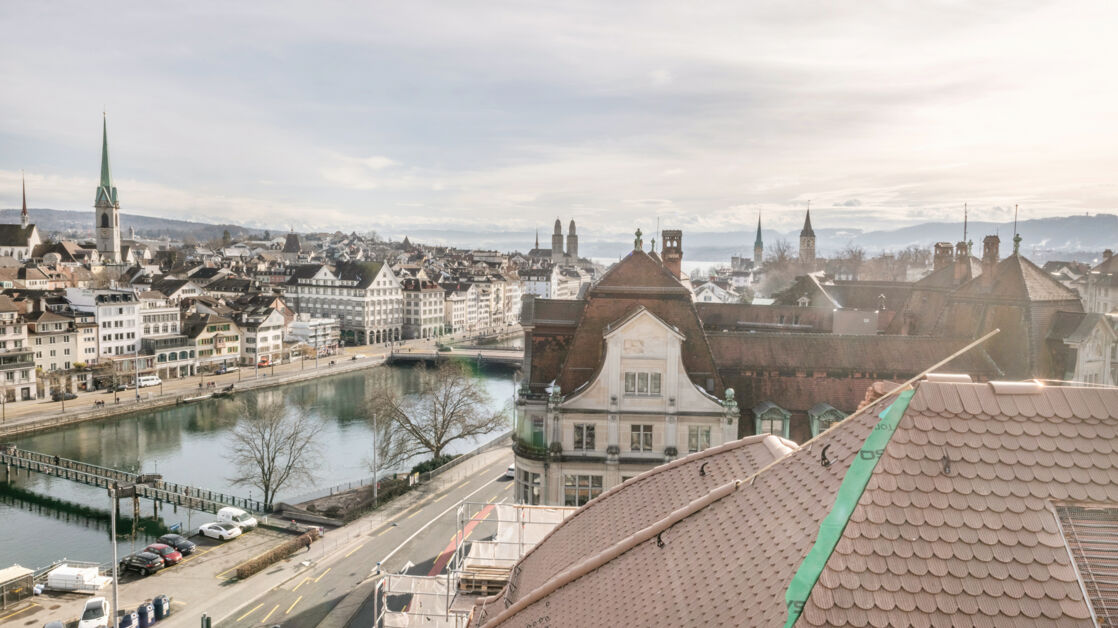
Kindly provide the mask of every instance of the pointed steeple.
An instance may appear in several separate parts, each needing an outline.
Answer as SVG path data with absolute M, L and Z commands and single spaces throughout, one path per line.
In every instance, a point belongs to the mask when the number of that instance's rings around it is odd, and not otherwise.
M 802 230 L 800 236 L 803 237 L 815 237 L 811 224 L 810 215 L 810 207 L 809 205 L 805 217 L 805 222 Z
M 117 204 L 117 193 L 115 188 L 112 183 L 109 159 L 107 136 L 107 116 L 103 115 L 103 140 L 101 166 L 100 183 L 97 193 L 96 202 L 100 203 L 104 201 L 110 204 Z
M 761 218 L 760 211 L 758 215 L 758 220 L 756 234 L 755 243 L 755 247 L 763 247 L 762 235 Z
M 21 227 L 25 229 L 29 226 L 29 218 L 27 206 L 26 194 L 25 178 L 21 170 L 22 201 L 21 222 Z
M 535 236 L 535 249 L 538 250 L 539 248 L 539 242 L 538 229 L 536 229 Z

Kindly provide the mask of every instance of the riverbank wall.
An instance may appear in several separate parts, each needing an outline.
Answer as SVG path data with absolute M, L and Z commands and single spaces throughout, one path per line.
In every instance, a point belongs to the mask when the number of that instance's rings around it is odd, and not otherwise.
M 119 404 L 109 403 L 94 409 L 84 409 L 68 412 L 46 411 L 41 414 L 28 415 L 7 421 L 0 425 L 0 441 L 86 422 L 126 416 L 203 400 L 211 398 L 213 394 L 169 394 L 125 400 L 124 396 L 134 391 L 124 391 Z M 276 387 L 355 372 L 380 366 L 386 362 L 384 357 L 357 361 L 343 361 L 314 370 L 248 379 L 236 383 L 235 388 L 236 393 Z

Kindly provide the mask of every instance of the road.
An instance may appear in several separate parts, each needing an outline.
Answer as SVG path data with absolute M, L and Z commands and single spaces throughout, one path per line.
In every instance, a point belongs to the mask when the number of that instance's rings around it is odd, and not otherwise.
M 501 477 L 513 459 L 510 451 L 450 488 L 430 494 L 411 507 L 399 513 L 390 521 L 319 557 L 322 547 L 312 546 L 304 560 L 317 560 L 317 565 L 243 605 L 217 625 L 224 627 L 249 628 L 256 626 L 312 627 L 318 625 L 341 599 L 372 573 L 379 562 L 383 571 L 398 572 L 409 562 L 413 564 L 406 572 L 431 576 L 444 571 L 457 530 L 456 511 L 461 502 L 497 503 L 513 500 L 512 480 Z M 351 626 L 372 626 L 375 609 L 370 601 L 362 606 Z M 467 540 L 493 533 L 486 526 L 474 525 Z M 491 515 L 491 508 L 482 514 Z

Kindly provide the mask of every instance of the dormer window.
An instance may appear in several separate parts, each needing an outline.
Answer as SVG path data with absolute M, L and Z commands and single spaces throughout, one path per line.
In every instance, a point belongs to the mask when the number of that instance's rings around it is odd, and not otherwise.
M 625 394 L 628 396 L 661 396 L 661 373 L 657 372 L 635 372 L 631 371 L 624 374 Z

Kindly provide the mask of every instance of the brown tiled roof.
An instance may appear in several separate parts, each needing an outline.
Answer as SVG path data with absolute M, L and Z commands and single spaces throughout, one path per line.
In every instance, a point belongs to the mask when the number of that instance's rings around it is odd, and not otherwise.
M 607 491 L 573 514 L 523 557 L 502 602 L 511 603 L 545 583 L 550 576 L 575 564 L 585 556 L 597 553 L 654 523 L 667 513 L 688 505 L 696 495 L 704 494 L 737 478 L 747 477 L 796 449 L 796 443 L 766 434 L 748 437 L 700 452 L 654 468 Z
M 790 369 L 800 371 L 847 371 L 915 375 L 966 345 L 969 341 L 919 336 L 857 335 L 754 333 L 709 333 L 709 342 L 720 370 L 762 369 L 767 370 Z M 945 366 L 945 370 L 989 377 L 999 374 L 998 369 L 979 346 Z
M 1093 621 L 1054 510 L 1057 503 L 1118 505 L 1118 389 L 1040 386 L 1026 382 L 985 384 L 921 382 L 809 596 L 798 624 L 817 626 L 1091 626 Z M 519 574 L 519 582 L 542 582 L 532 591 L 520 589 L 508 607 L 497 598 L 475 617 L 484 625 L 779 626 L 786 621 L 785 591 L 818 536 L 820 523 L 834 503 L 838 488 L 875 424 L 883 402 L 830 428 L 810 443 L 740 482 L 696 487 L 688 505 L 647 515 L 647 520 L 659 519 L 604 550 L 580 554 L 578 563 L 533 575 Z M 830 465 L 819 462 L 825 447 Z

